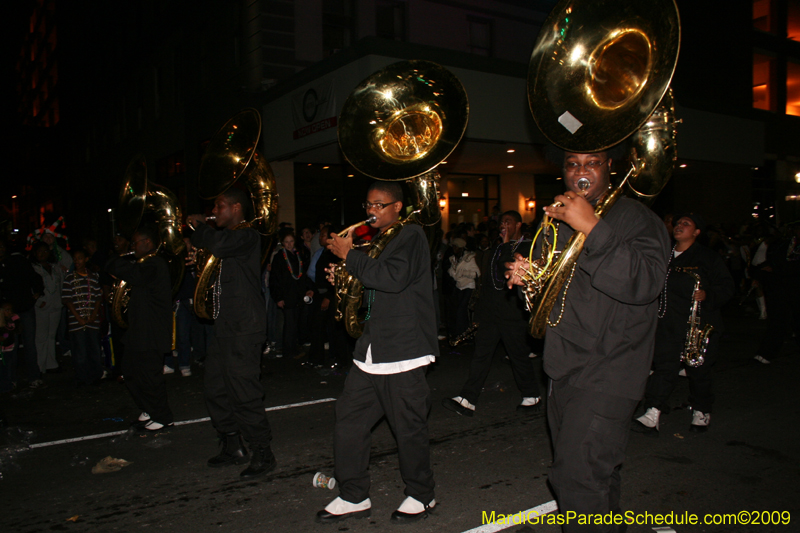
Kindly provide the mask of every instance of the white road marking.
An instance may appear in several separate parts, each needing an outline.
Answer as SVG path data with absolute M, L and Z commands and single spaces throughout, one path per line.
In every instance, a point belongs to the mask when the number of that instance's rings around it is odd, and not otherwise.
M 53 441 L 41 443 L 35 443 L 30 445 L 30 449 L 40 448 L 70 443 L 103 438 L 125 434 L 129 430 L 118 431 Z M 326 398 L 323 399 L 271 407 L 265 409 L 266 412 L 282 410 L 298 407 L 330 402 L 335 401 L 335 398 Z M 192 420 L 175 422 L 174 425 L 178 426 L 210 421 L 210 416 Z

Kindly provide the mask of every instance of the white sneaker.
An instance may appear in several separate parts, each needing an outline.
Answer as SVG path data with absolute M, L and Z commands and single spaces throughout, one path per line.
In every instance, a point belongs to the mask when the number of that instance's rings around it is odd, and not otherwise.
M 534 352 L 530 352 L 528 357 L 531 358 L 535 358 L 539 356 L 540 355 Z
M 163 370 L 163 375 L 172 374 L 176 371 L 174 369 L 166 365 L 164 365 Z
M 765 358 L 759 355 L 757 355 L 753 358 L 758 362 L 766 365 L 771 364 L 771 362 Z
M 67 351 L 63 352 L 62 356 L 67 357 L 71 356 L 72 355 L 71 350 L 65 350 Z
M 705 413 L 695 410 L 693 412 L 692 422 L 690 428 L 691 431 L 699 432 L 703 432 L 707 430 L 710 423 L 710 413 Z
M 447 409 L 463 416 L 473 417 L 476 407 L 476 406 L 472 404 L 466 399 L 460 396 L 455 396 L 457 397 L 443 399 L 442 404 Z
M 371 500 L 368 498 L 359 503 L 352 503 L 344 500 L 340 497 L 337 497 L 325 507 L 325 510 L 330 513 L 338 515 L 353 512 L 363 511 L 371 508 Z
M 686 369 L 684 368 L 683 368 L 679 371 L 678 375 L 681 377 L 687 377 Z
M 144 412 L 143 412 L 139 415 L 138 420 L 140 422 L 146 422 L 150 420 L 150 417 L 148 413 Z
M 190 377 L 192 374 L 191 369 L 187 367 L 188 368 L 184 368 L 180 369 L 181 375 L 184 377 Z
M 660 421 L 660 417 L 661 411 L 656 408 L 652 407 L 647 409 L 645 413 L 640 417 L 636 419 L 636 421 L 647 428 L 653 429 L 657 431 L 659 430 Z
M 447 338 L 447 336 L 445 335 L 441 335 L 441 334 L 437 336 L 437 339 L 440 341 L 446 340 Z

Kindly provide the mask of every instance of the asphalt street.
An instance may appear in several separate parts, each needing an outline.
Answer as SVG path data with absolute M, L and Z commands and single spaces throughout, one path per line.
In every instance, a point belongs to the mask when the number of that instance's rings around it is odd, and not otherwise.
M 278 468 L 261 481 L 239 482 L 238 473 L 244 467 L 208 468 L 205 461 L 217 453 L 216 435 L 207 417 L 202 395 L 203 370 L 195 367 L 193 376 L 167 375 L 170 402 L 177 421 L 192 421 L 156 435 L 139 436 L 128 433 L 89 439 L 84 437 L 125 431 L 138 414 L 124 387 L 115 382 L 75 389 L 69 357 L 60 359 L 65 372 L 47 376 L 47 389 L 19 391 L 2 399 L 11 425 L 4 431 L 0 458 L 1 532 L 89 531 L 251 532 L 360 531 L 404 530 L 419 532 L 511 531 L 529 533 L 559 531 L 558 526 L 533 523 L 502 523 L 502 517 L 548 504 L 554 499 L 546 481 L 551 454 L 544 411 L 523 416 L 514 410 L 520 399 L 501 347 L 498 351 L 475 417 L 463 418 L 441 407 L 441 399 L 457 394 L 466 377 L 472 345 L 451 349 L 443 342 L 442 355 L 428 373 L 433 400 L 429 423 L 438 505 L 430 518 L 412 525 L 393 525 L 388 517 L 404 498 L 393 437 L 384 421 L 374 429 L 372 448 L 372 517 L 329 525 L 315 525 L 314 516 L 338 493 L 311 486 L 315 472 L 333 473 L 332 441 L 334 402 L 343 385 L 344 375 L 322 376 L 293 359 L 264 359 L 263 372 L 267 407 L 282 407 L 269 413 Z M 664 417 L 658 439 L 632 433 L 623 470 L 622 506 L 641 521 L 649 515 L 692 513 L 702 522 L 706 515 L 747 513 L 750 522 L 779 520 L 790 524 L 706 525 L 671 525 L 674 532 L 800 531 L 798 392 L 800 361 L 795 343 L 789 343 L 764 366 L 751 359 L 766 325 L 734 306 L 728 310 L 716 385 L 716 401 L 710 430 L 704 434 L 689 433 L 688 386 L 683 379 L 671 399 L 673 411 Z M 92 474 L 92 467 L 109 455 L 132 463 L 116 472 Z M 653 531 L 653 522 L 629 526 L 628 531 Z M 496 524 L 483 525 L 494 511 Z

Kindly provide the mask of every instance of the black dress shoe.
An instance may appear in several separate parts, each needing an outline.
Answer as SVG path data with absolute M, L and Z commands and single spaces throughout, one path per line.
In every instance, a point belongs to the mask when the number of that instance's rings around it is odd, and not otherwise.
M 209 459 L 206 464 L 210 467 L 222 467 L 236 464 L 237 465 L 245 464 L 249 460 L 249 456 L 243 440 L 239 432 L 234 432 L 230 433 L 219 433 L 219 440 L 223 447 L 219 454 Z
M 318 512 L 315 519 L 316 523 L 335 523 L 352 517 L 357 519 L 366 518 L 371 516 L 371 507 L 369 509 L 336 515 L 324 510 Z
M 427 519 L 429 513 L 434 512 L 432 507 L 425 506 L 425 508 L 422 512 L 413 514 L 409 513 L 405 513 L 398 510 L 394 511 L 391 516 L 390 520 L 395 523 L 411 523 L 416 522 L 420 520 Z
M 240 473 L 240 477 L 244 479 L 250 479 L 262 476 L 275 469 L 278 464 L 272 452 L 270 447 L 252 447 L 252 456 L 249 467 Z

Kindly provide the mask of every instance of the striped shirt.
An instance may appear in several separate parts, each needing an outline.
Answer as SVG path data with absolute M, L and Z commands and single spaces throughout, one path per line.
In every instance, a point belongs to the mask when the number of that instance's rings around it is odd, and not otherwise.
M 99 276 L 95 273 L 87 270 L 87 275 L 82 275 L 77 272 L 73 272 L 67 275 L 62 288 L 62 300 L 73 304 L 78 314 L 86 319 L 90 317 L 95 307 L 97 301 L 102 300 L 102 290 L 99 281 Z M 82 329 L 82 327 L 72 312 L 68 310 L 68 317 L 69 331 L 76 331 Z M 99 329 L 100 323 L 99 312 L 98 315 L 92 323 L 86 324 L 86 328 Z

